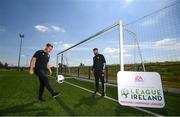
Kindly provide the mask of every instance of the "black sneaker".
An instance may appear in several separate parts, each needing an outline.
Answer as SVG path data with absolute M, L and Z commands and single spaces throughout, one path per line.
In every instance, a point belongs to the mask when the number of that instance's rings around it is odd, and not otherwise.
M 54 98 L 60 95 L 58 94 L 60 93 L 55 92 L 55 94 L 54 92 L 52 96 L 54 97 Z
M 96 91 L 92 94 L 97 95 L 98 92 Z
M 101 96 L 104 97 L 105 95 L 105 93 L 102 93 Z

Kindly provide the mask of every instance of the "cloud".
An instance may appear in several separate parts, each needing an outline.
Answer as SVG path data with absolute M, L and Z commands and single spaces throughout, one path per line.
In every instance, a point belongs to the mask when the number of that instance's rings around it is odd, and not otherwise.
M 125 0 L 126 3 L 130 3 L 134 1 L 135 0 Z
M 156 42 L 156 46 L 163 46 L 161 45 L 166 46 L 172 45 L 176 43 L 176 39 L 172 39 L 166 38 L 165 39 L 157 41 Z
M 143 42 L 139 43 L 140 48 L 141 50 L 144 49 L 156 49 L 168 51 L 169 50 L 173 50 L 180 51 L 180 42 L 176 41 L 178 40 L 174 38 L 165 38 L 157 41 L 151 42 Z M 124 45 L 124 47 L 126 50 L 131 49 L 136 49 L 138 48 L 136 44 L 131 44 L 133 45 Z
M 108 47 L 104 49 L 104 54 L 109 55 L 107 56 L 115 57 L 119 56 L 119 48 L 110 48 Z M 133 56 L 130 54 L 128 54 L 127 50 L 123 49 L 125 50 L 122 52 L 124 52 L 124 56 L 127 57 Z
M 112 48 L 108 47 L 104 49 L 104 53 L 107 54 L 114 54 L 114 53 L 118 54 L 119 52 L 119 48 Z M 127 53 L 127 50 L 124 48 L 123 52 L 126 53 Z
M 65 49 L 66 49 L 72 46 L 73 44 L 64 43 L 63 45 L 62 43 L 62 48 Z
M 65 29 L 62 28 L 58 26 L 52 25 L 51 26 L 51 27 L 54 31 L 59 32 L 65 33 L 66 32 Z
M 65 48 L 65 46 L 62 47 L 63 43 L 62 41 L 55 41 L 54 43 L 53 41 L 54 49 L 54 50 L 59 52 L 60 51 L 64 50 Z
M 58 41 L 60 42 L 56 41 L 52 43 L 54 44 L 52 45 L 58 45 L 62 44 L 62 41 Z
M 123 55 L 126 57 L 132 57 L 132 55 L 131 54 L 127 54 L 127 53 Z
M 116 48 L 110 48 L 108 47 L 104 49 L 104 53 L 107 54 L 111 54 L 118 53 L 118 49 Z
M 178 39 L 174 38 L 164 38 L 157 41 L 145 42 L 143 42 L 139 43 L 139 45 L 142 52 L 143 49 L 143 51 L 147 49 L 151 51 L 156 51 L 158 50 L 162 52 L 165 51 L 165 52 L 168 51 L 180 51 L 180 41 L 179 43 Z M 133 52 L 135 52 L 132 50 L 137 50 L 138 48 L 139 47 L 135 44 L 127 44 L 125 45 L 124 46 L 124 56 L 127 57 L 131 57 L 133 56 Z M 104 49 L 103 53 L 108 56 L 112 58 L 112 57 L 116 57 L 119 56 L 119 48 L 112 48 L 108 47 Z
M 46 26 L 42 25 L 37 25 L 33 27 L 38 31 L 43 32 L 49 31 L 48 30 L 50 29 Z
M 57 42 L 53 42 L 53 45 L 57 45 L 59 43 Z
M 180 51 L 180 42 L 176 41 L 178 40 L 174 38 L 166 38 L 155 42 L 154 47 L 158 49 L 169 50 L 176 50 Z
M 88 51 L 92 49 L 93 48 L 83 47 L 76 47 L 72 49 L 71 50 L 71 51 L 75 51 L 79 52 L 84 51 Z M 64 50 L 74 45 L 75 44 L 64 43 L 58 46 L 62 49 L 60 50 Z
M 126 8 L 130 6 L 135 0 L 122 0 L 122 7 Z
M 34 28 L 38 31 L 43 32 L 52 31 L 65 33 L 66 32 L 65 29 L 62 28 L 58 26 L 52 25 L 47 24 L 49 25 L 43 25 L 37 24 L 39 25 L 35 25 Z

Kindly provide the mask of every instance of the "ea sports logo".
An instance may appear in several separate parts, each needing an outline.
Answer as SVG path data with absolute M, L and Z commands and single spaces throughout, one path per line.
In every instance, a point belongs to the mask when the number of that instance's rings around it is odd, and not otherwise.
M 138 74 L 137 76 L 136 74 L 134 81 L 137 82 L 143 82 L 144 80 L 142 76 Z

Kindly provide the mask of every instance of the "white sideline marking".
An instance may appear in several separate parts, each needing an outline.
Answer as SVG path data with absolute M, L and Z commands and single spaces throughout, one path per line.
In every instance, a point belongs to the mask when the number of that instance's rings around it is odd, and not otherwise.
M 83 81 L 90 82 L 94 83 L 95 81 L 91 79 L 92 80 L 83 78 L 74 77 L 73 78 Z M 106 85 L 110 86 L 117 87 L 117 85 L 108 83 L 106 81 Z
M 93 91 L 82 87 L 69 82 L 65 81 L 64 82 L 66 83 L 73 86 L 84 90 L 88 92 L 93 93 Z
M 64 77 L 67 79 L 71 79 L 76 77 Z M 54 79 L 55 78 L 57 77 L 49 75 L 48 76 Z
M 131 107 L 132 108 L 155 116 L 163 116 L 155 113 L 151 111 L 145 110 L 146 109 L 138 108 L 138 107 Z M 85 90 L 86 91 L 92 93 L 94 92 L 93 91 L 74 84 L 66 81 L 64 81 L 66 83 L 75 87 Z M 118 100 L 112 98 L 107 96 L 104 96 L 104 98 L 108 99 L 115 102 L 118 102 Z M 97 95 L 100 95 L 100 94 L 97 94 Z M 130 106 L 129 106 L 130 107 Z
M 159 116 L 163 117 L 163 116 L 148 110 L 147 110 L 137 107 L 128 106 L 128 107 L 144 112 L 150 114 L 150 115 Z M 93 93 L 94 91 L 87 89 L 82 87 L 69 82 L 65 81 L 64 82 L 75 87 L 79 88 L 88 92 Z M 117 101 L 116 99 L 106 96 L 103 97 L 105 98 L 118 103 L 118 99 Z M 53 77 L 53 78 L 55 77 L 51 76 L 49 77 Z M 101 94 L 96 94 L 99 95 Z

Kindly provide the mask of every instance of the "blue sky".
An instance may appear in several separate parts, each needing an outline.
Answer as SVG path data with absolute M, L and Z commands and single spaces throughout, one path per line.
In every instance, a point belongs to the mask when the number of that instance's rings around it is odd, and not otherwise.
M 39 49 L 43 49 L 45 44 L 49 42 L 54 44 L 54 50 L 51 54 L 51 59 L 50 63 L 55 66 L 55 57 L 56 53 L 78 42 L 105 27 L 111 24 L 120 20 L 123 20 L 125 24 L 145 15 L 161 8 L 177 0 L 0 0 L 0 61 L 7 62 L 11 65 L 17 65 L 19 46 L 20 40 L 18 36 L 19 33 L 24 33 L 25 37 L 23 40 L 22 55 L 22 60 L 21 65 L 26 65 L 26 59 L 31 57 L 35 51 Z M 107 60 L 112 61 L 108 63 L 116 63 L 119 59 L 115 57 L 118 53 L 117 47 L 118 48 L 117 40 L 118 36 L 116 31 L 113 32 L 104 36 L 104 38 L 112 38 L 104 42 L 103 38 L 98 40 L 100 41 L 95 41 L 86 45 L 85 49 L 88 47 L 89 56 L 83 60 L 82 59 L 87 53 L 82 56 L 82 52 L 76 52 L 79 50 L 84 48 L 77 49 L 75 53 L 77 57 L 69 52 L 70 57 L 68 61 L 75 62 L 70 60 L 70 58 L 77 59 L 82 62 L 89 61 L 91 64 L 90 57 L 93 56 L 90 50 L 95 46 L 102 48 L 101 52 L 104 54 L 107 54 Z M 150 29 L 152 33 L 153 28 L 147 28 L 147 29 L 143 27 L 142 30 L 146 30 L 148 34 L 143 37 L 142 31 L 136 33 L 144 38 L 141 44 L 142 48 L 148 49 L 146 43 L 154 43 L 153 47 L 163 49 L 155 45 L 165 43 L 177 44 L 175 50 L 160 51 L 156 50 L 157 54 L 169 51 L 173 54 L 179 54 L 179 50 L 178 46 L 179 42 L 179 32 L 179 22 L 173 19 L 172 23 L 174 24 L 168 27 L 172 28 L 170 35 L 166 33 L 167 30 L 163 30 L 163 34 L 159 35 L 159 33 L 155 34 L 153 30 L 154 35 L 153 39 L 148 39 L 148 35 L 152 35 L 149 32 Z M 148 19 L 140 22 L 145 26 L 154 25 L 155 20 L 161 20 L 159 16 L 155 16 L 155 18 L 152 22 Z M 176 12 L 179 7 L 173 10 L 172 17 L 177 16 L 177 20 L 180 15 Z M 130 53 L 132 50 L 127 50 L 125 50 L 130 52 L 125 54 L 130 57 Z M 148 54 L 144 52 L 144 56 L 148 59 Z M 132 45 L 127 40 L 127 47 Z M 172 27 L 174 25 L 178 25 L 178 29 Z M 150 58 L 149 56 L 150 61 L 157 58 Z M 165 35 L 165 33 L 168 35 L 163 37 L 160 35 Z M 132 60 L 127 58 L 127 62 Z M 128 26 L 132 29 L 137 30 L 132 27 Z M 114 55 L 114 59 L 110 57 Z M 170 25 L 171 21 L 168 20 Z M 160 31 L 161 28 L 156 31 Z M 158 59 L 162 59 L 159 56 Z M 177 56 L 177 61 L 179 56 Z M 150 51 L 153 53 L 153 50 Z M 100 43 L 104 43 L 103 45 Z M 171 33 L 175 32 L 174 34 Z M 117 36 L 110 36 L 115 35 Z

